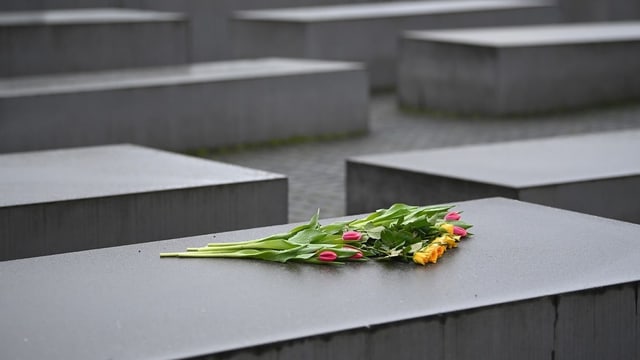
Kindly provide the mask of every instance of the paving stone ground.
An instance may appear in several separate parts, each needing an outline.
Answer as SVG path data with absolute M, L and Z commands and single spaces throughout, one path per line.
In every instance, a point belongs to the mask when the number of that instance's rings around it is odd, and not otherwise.
M 289 175 L 289 222 L 306 221 L 317 209 L 321 208 L 321 218 L 345 216 L 345 159 L 352 156 L 420 149 L 458 146 L 462 145 L 605 131 L 640 128 L 640 104 L 634 104 L 572 112 L 526 117 L 492 118 L 459 118 L 434 114 L 408 113 L 397 109 L 393 93 L 372 96 L 370 108 L 370 130 L 368 134 L 348 139 L 306 143 L 215 154 L 209 156 L 213 160 L 236 164 L 283 174 Z M 443 161 L 455 161 L 455 159 L 443 159 Z

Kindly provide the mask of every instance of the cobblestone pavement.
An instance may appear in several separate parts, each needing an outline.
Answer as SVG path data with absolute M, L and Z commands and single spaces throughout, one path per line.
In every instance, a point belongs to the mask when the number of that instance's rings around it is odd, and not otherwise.
M 215 160 L 283 174 L 289 177 L 289 222 L 305 221 L 320 207 L 322 218 L 345 216 L 345 158 L 359 155 L 454 146 L 465 144 L 482 143 L 572 134 L 640 128 L 640 104 L 523 118 L 457 118 L 425 114 L 411 114 L 397 110 L 393 93 L 371 97 L 370 130 L 368 134 L 349 139 L 307 143 L 216 154 L 210 157 Z

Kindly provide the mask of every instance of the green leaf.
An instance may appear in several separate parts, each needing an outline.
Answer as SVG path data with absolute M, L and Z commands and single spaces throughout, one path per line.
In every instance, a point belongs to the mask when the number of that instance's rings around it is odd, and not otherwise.
M 339 221 L 341 222 L 337 222 L 322 226 L 319 229 L 329 234 L 341 234 L 344 232 L 348 225 L 351 221 Z
M 386 229 L 385 228 L 384 226 L 375 226 L 370 223 L 368 223 L 364 231 L 370 239 L 371 238 L 376 239 L 380 239 L 381 237 L 381 232 Z
M 250 258 L 270 261 L 285 262 L 296 257 L 298 254 L 298 249 L 294 248 L 295 249 L 283 250 L 266 250 L 250 249 L 227 251 L 194 251 L 171 254 L 172 256 L 198 258 Z
M 411 254 L 413 254 L 418 251 L 424 246 L 423 242 L 417 242 L 413 244 L 412 244 L 405 249 L 405 252 Z
M 209 243 L 206 247 L 198 248 L 191 249 L 191 251 L 223 251 L 230 250 L 253 249 L 287 250 L 293 248 L 300 246 L 290 242 L 286 240 L 280 239 L 275 239 L 273 240 L 265 240 L 257 242 L 249 242 L 227 243 L 220 244 L 214 243 Z
M 394 249 L 389 252 L 387 257 L 396 257 L 402 255 L 402 251 L 398 249 Z
M 324 236 L 319 236 L 313 239 L 312 239 L 311 243 L 316 244 L 330 245 L 334 245 L 339 244 L 341 247 L 344 243 L 344 240 L 343 240 L 341 235 L 334 235 L 323 233 Z
M 448 223 L 452 224 L 453 225 L 461 227 L 465 229 L 468 229 L 472 227 L 472 225 L 460 220 L 456 221 L 449 221 Z
M 427 219 L 426 217 L 422 216 L 421 217 L 417 217 L 411 218 L 406 220 L 403 226 L 407 231 L 418 229 L 426 228 L 431 226 L 431 224 Z
M 413 238 L 412 234 L 402 230 L 394 230 L 386 229 L 381 232 L 381 239 L 384 244 L 389 248 L 394 248 L 402 246 L 408 242 L 412 242 Z
M 309 253 L 299 254 L 294 257 L 296 259 L 303 260 L 307 260 L 312 258 L 317 255 L 313 252 Z
M 319 242 L 328 235 L 319 230 L 310 228 L 302 230 L 288 240 L 290 243 L 303 245 L 308 244 Z
M 316 213 L 313 215 L 309 222 L 309 228 L 316 229 L 319 227 L 319 223 L 318 223 L 320 211 L 320 209 L 317 209 Z

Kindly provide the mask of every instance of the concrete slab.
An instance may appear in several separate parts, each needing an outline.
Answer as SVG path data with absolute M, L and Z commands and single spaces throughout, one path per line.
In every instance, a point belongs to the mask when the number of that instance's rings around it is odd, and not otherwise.
M 640 223 L 640 205 L 629 199 L 640 194 L 640 131 L 635 130 L 490 144 L 355 157 L 347 160 L 347 213 L 356 213 L 378 208 L 394 202 L 417 202 L 434 203 L 456 201 L 493 196 L 502 196 L 602 216 Z
M 296 6 L 329 5 L 333 4 L 371 2 L 366 0 L 214 0 L 183 0 L 179 1 L 173 0 L 120 0 L 121 5 L 128 8 L 151 9 L 162 11 L 173 11 L 187 14 L 190 20 L 190 40 L 189 49 L 192 61 L 197 62 L 215 61 L 232 59 L 230 32 L 228 20 L 235 11 L 258 9 L 276 8 Z
M 234 11 L 243 10 L 298 6 L 322 5 L 369 2 L 368 0 L 214 0 L 103 0 L 3 0 L 0 4 L 0 11 L 15 11 L 52 9 L 122 7 L 127 8 L 177 12 L 185 14 L 189 19 L 189 38 L 188 49 L 191 62 L 201 62 L 231 59 L 231 45 L 229 41 L 229 29 L 227 20 Z
M 571 22 L 614 21 L 621 20 L 640 19 L 640 2 L 633 0 L 559 0 L 558 5 L 562 12 L 564 21 Z
M 89 8 L 95 8 L 116 7 L 121 4 L 121 0 L 33 0 L 29 1 L 17 0 L 5 0 L 0 3 L 0 11 L 24 11 L 35 10 L 58 9 Z
M 479 353 L 491 359 L 529 359 L 545 357 L 569 358 L 568 346 L 580 347 L 581 354 L 623 354 L 635 359 L 638 315 L 634 305 L 640 279 L 638 225 L 504 199 L 487 199 L 459 203 L 466 220 L 475 224 L 475 236 L 448 253 L 436 265 L 425 268 L 409 264 L 355 264 L 339 267 L 265 263 L 251 260 L 196 259 L 159 259 L 158 252 L 179 250 L 212 241 L 213 235 L 171 240 L 0 263 L 0 320 L 0 345 L 8 358 L 57 358 L 74 359 L 92 357 L 130 359 L 206 357 L 230 359 L 273 358 L 285 359 L 314 358 L 382 358 L 392 350 L 395 357 L 410 358 L 417 353 L 446 354 L 459 359 L 477 359 Z M 291 229 L 291 225 L 215 234 L 215 241 L 241 241 Z M 602 252 L 603 238 L 613 250 Z M 577 310 L 583 311 L 580 318 L 574 317 Z
M 151 241 L 198 234 L 283 223 L 287 222 L 287 178 L 280 175 L 132 145 L 105 146 L 0 155 L 0 260 L 5 260 Z
M 190 17 L 200 24 L 195 26 L 204 28 L 207 22 L 195 20 L 194 16 L 204 19 L 209 18 L 217 30 L 225 29 L 222 25 L 224 18 L 234 10 L 272 8 L 294 6 L 302 6 L 340 4 L 364 2 L 376 2 L 364 0 L 235 0 L 185 0 L 181 1 L 169 0 L 32 0 L 28 1 L 20 0 L 5 0 L 0 3 L 0 11 L 37 10 L 47 9 L 113 7 L 117 6 L 126 7 L 188 12 Z M 557 4 L 561 11 L 563 21 L 572 22 L 580 21 L 584 22 L 593 21 L 611 21 L 640 18 L 640 3 L 634 0 L 558 0 Z M 375 0 L 390 2 L 394 0 Z M 209 51 L 216 51 L 210 47 Z M 209 58 L 200 60 L 213 60 Z M 212 9 L 218 11 L 212 13 Z
M 203 63 L 181 66 L 96 73 L 5 79 L 0 80 L 0 151 L 6 152 L 127 142 L 174 150 L 227 146 L 295 137 L 366 131 L 368 124 L 368 90 L 366 74 L 360 65 L 350 63 L 284 59 L 258 59 L 254 60 Z
M 621 42 L 631 42 L 640 40 L 640 22 L 619 22 L 615 23 L 564 24 L 556 25 L 510 27 L 502 28 L 484 28 L 477 31 L 463 30 L 419 31 L 411 31 L 405 32 L 405 37 L 418 40 L 429 40 L 479 46 L 506 47 L 563 45 L 580 44 Z
M 429 29 L 545 23 L 558 21 L 559 12 L 550 2 L 530 0 L 521 1 L 503 0 L 462 0 L 458 1 L 414 1 L 297 8 L 237 12 L 232 21 L 232 31 L 234 55 L 240 57 L 279 56 L 359 61 L 365 62 L 369 72 L 371 86 L 375 88 L 393 87 L 396 80 L 396 57 L 398 36 L 403 30 L 420 29 Z
M 636 61 L 640 54 L 640 22 L 598 23 L 549 25 L 415 32 L 406 32 L 401 42 L 398 69 L 398 100 L 401 105 L 413 108 L 428 109 L 467 114 L 507 115 L 554 111 L 640 99 L 640 79 L 634 75 L 640 72 L 640 62 Z
M 182 14 L 126 9 L 110 9 L 84 9 L 52 10 L 0 13 L 0 51 L 3 55 L 0 59 L 0 77 L 21 76 L 51 73 L 61 73 L 135 67 L 183 64 L 189 61 L 187 44 L 188 34 L 188 25 L 185 18 Z

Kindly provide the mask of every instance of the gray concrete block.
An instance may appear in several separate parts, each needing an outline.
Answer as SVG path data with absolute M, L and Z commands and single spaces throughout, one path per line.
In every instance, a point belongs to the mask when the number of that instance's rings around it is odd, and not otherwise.
M 2 0 L 0 4 L 0 11 L 14 11 L 80 8 L 113 7 L 179 12 L 185 14 L 190 19 L 188 49 L 191 62 L 201 62 L 231 59 L 231 45 L 229 39 L 229 32 L 228 19 L 234 11 L 242 10 L 272 8 L 295 6 L 324 5 L 347 3 L 371 2 L 366 0 L 214 0 L 105 0 Z
M 120 6 L 122 0 L 32 0 L 28 1 L 20 0 L 3 0 L 0 4 L 0 11 L 18 11 L 41 10 L 46 10 L 82 8 L 108 8 Z
M 559 0 L 558 5 L 561 10 L 564 21 L 577 22 L 602 21 L 610 21 L 636 19 L 640 19 L 640 2 L 633 0 Z
M 299 264 L 279 264 L 237 259 L 160 259 L 157 254 L 211 242 L 209 235 L 20 260 L 0 262 L 0 317 L 7 326 L 0 326 L 0 345 L 6 358 L 185 358 L 203 356 L 224 359 L 319 359 L 388 358 L 389 354 L 401 359 L 428 356 L 446 359 L 514 359 L 565 358 L 571 346 L 595 354 L 624 354 L 623 358 L 638 358 L 636 292 L 640 279 L 638 225 L 505 199 L 483 199 L 458 204 L 466 220 L 474 224 L 474 237 L 463 242 L 458 249 L 448 251 L 438 264 L 424 268 L 411 264 L 351 264 L 340 267 L 325 267 Z M 289 225 L 215 234 L 215 242 L 240 241 L 289 230 Z
M 640 195 L 640 131 L 636 130 L 490 144 L 354 157 L 347 160 L 347 213 L 356 213 L 375 210 L 395 202 L 420 203 L 440 203 L 493 196 L 501 196 L 612 218 L 640 223 L 640 204 L 630 200 Z
M 232 21 L 232 35 L 235 55 L 241 57 L 280 56 L 343 60 L 364 62 L 368 68 L 372 87 L 381 88 L 394 86 L 396 79 L 396 64 L 397 38 L 403 30 L 418 29 L 435 29 L 478 26 L 546 23 L 558 21 L 559 11 L 547 1 L 465 0 L 461 1 L 416 1 L 299 8 L 237 12 Z
M 580 294 L 567 294 L 557 299 L 557 315 L 556 327 L 558 334 L 555 339 L 555 359 L 597 359 L 610 358 L 614 359 L 637 358 L 640 354 L 632 352 L 640 339 L 640 334 L 632 330 L 638 318 L 629 315 L 636 312 L 637 285 L 628 285 L 611 289 L 602 293 Z M 586 344 L 582 343 L 581 339 L 594 339 Z
M 74 9 L 70 10 L 55 10 L 0 13 L 0 77 L 21 76 L 38 74 L 78 72 L 122 68 L 183 64 L 189 61 L 188 46 L 188 29 L 185 17 L 180 14 L 136 10 L 114 9 Z
M 255 60 L 205 63 L 182 66 L 86 74 L 0 80 L 0 151 L 6 152 L 126 142 L 173 150 L 218 147 L 296 137 L 367 131 L 368 124 L 368 89 L 365 71 L 358 64 L 305 60 L 259 59 Z
M 441 327 L 444 331 L 444 359 L 476 359 L 480 357 L 488 359 L 507 360 L 516 358 L 521 359 L 538 359 L 549 358 L 554 349 L 554 340 L 559 335 L 555 333 L 554 324 L 556 309 L 552 300 L 548 296 L 531 300 L 519 302 L 508 302 L 499 306 L 484 307 L 446 316 Z M 588 339 L 580 338 L 575 342 L 584 344 Z M 588 296 L 583 292 L 577 292 L 576 296 L 581 297 Z
M 228 19 L 236 11 L 244 10 L 274 8 L 294 6 L 298 7 L 302 6 L 368 2 L 367 0 L 217 0 L 213 1 L 209 0 L 119 0 L 122 6 L 132 8 L 151 9 L 165 11 L 174 11 L 184 13 L 190 18 L 190 44 L 189 48 L 192 61 L 199 62 L 217 60 L 224 60 L 233 58 L 231 48 L 230 33 Z
M 0 260 L 5 260 L 129 244 L 207 233 L 283 223 L 287 222 L 287 178 L 281 175 L 130 145 L 106 146 L 0 155 Z
M 613 22 L 607 23 L 548 25 L 476 29 L 407 32 L 401 41 L 398 70 L 398 103 L 412 108 L 431 109 L 455 113 L 497 115 L 524 114 L 579 108 L 640 99 L 640 60 L 640 22 Z

